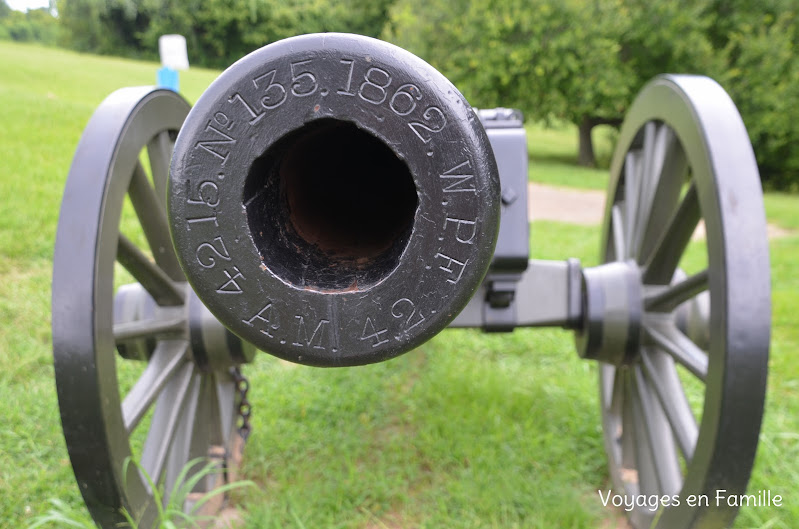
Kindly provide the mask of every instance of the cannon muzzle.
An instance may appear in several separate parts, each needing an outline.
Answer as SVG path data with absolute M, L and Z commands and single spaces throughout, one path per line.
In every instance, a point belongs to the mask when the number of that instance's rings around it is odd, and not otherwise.
M 477 115 L 456 88 L 430 65 L 398 47 L 366 37 L 341 34 L 317 34 L 292 38 L 266 46 L 235 63 L 211 85 L 193 108 L 177 138 L 167 195 L 171 231 L 181 266 L 198 297 L 225 326 L 260 349 L 293 362 L 324 366 L 367 364 L 399 355 L 423 343 L 449 324 L 477 290 L 491 261 L 499 224 L 499 178 L 491 147 Z

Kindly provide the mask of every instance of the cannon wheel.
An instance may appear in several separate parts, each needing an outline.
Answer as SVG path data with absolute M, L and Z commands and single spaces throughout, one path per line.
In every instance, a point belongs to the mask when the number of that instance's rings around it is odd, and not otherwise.
M 190 510 L 192 498 L 226 480 L 228 464 L 237 444 L 236 412 L 241 396 L 234 366 L 200 363 L 195 329 L 201 307 L 187 286 L 171 246 L 166 218 L 165 201 L 166 181 L 175 138 L 190 108 L 188 103 L 174 92 L 146 87 L 117 90 L 98 107 L 81 138 L 67 179 L 56 238 L 52 298 L 52 317 L 55 375 L 63 429 L 74 472 L 91 515 L 99 526 L 111 528 L 125 522 L 123 508 L 145 528 L 157 523 L 156 497 L 147 476 L 169 496 L 187 462 L 197 457 L 215 457 L 223 470 L 200 480 L 181 509 Z M 119 276 L 122 267 L 140 283 L 114 290 L 115 267 Z M 216 337 L 236 349 L 236 338 L 222 330 Z M 119 227 L 126 207 L 129 214 Z
M 680 505 L 638 506 L 629 514 L 635 528 L 662 528 L 725 527 L 732 523 L 738 509 L 727 504 L 726 497 L 745 493 L 756 451 L 765 395 L 770 334 L 770 284 L 766 224 L 758 171 L 748 136 L 737 109 L 722 88 L 709 78 L 693 76 L 663 76 L 646 85 L 632 106 L 622 128 L 612 165 L 602 236 L 603 261 L 636 261 L 643 284 L 643 311 L 640 342 L 635 361 L 625 365 L 600 364 L 600 396 L 606 449 L 615 492 L 630 495 L 676 495 Z M 703 224 L 706 235 L 706 256 L 701 256 L 699 270 L 682 273 L 682 259 L 688 259 L 697 226 Z M 700 327 L 700 332 L 691 332 L 678 323 L 680 310 L 709 299 L 709 321 L 693 313 L 686 326 Z M 688 501 L 690 496 L 707 495 L 709 506 L 692 507 Z M 716 500 L 717 491 L 723 491 L 724 500 Z

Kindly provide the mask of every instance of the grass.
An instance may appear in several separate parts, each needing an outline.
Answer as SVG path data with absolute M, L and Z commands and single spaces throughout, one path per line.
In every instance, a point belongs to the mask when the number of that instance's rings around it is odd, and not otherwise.
M 175 480 L 175 484 L 171 490 L 165 491 L 163 486 L 157 486 L 146 472 L 135 460 L 126 459 L 123 464 L 124 473 L 131 471 L 139 472 L 144 478 L 153 492 L 154 503 L 158 511 L 151 527 L 159 529 L 175 529 L 179 527 L 192 527 L 197 528 L 214 520 L 213 516 L 202 513 L 203 506 L 216 497 L 247 487 L 254 486 L 253 482 L 245 480 L 226 483 L 207 492 L 194 500 L 188 512 L 184 512 L 184 507 L 194 487 L 203 480 L 215 475 L 219 475 L 223 470 L 216 461 L 199 458 L 187 462 Z M 91 529 L 96 526 L 85 509 L 77 508 L 58 499 L 50 499 L 52 508 L 44 514 L 36 516 L 28 529 L 36 529 L 49 526 L 68 527 L 79 529 Z M 122 510 L 128 529 L 139 529 L 141 521 L 126 510 Z
M 414 352 L 382 364 L 339 371 L 290 366 L 262 354 L 246 371 L 252 383 L 253 429 L 242 472 L 260 488 L 238 491 L 236 498 L 248 527 L 396 529 L 405 528 L 595 528 L 618 515 L 602 509 L 596 490 L 607 485 L 594 366 L 577 359 L 569 332 L 551 329 L 518 331 L 509 335 L 486 335 L 470 331 L 446 331 Z M 0 43 L 0 100 L 5 108 L 0 134 L 0 276 L 0 520 L 9 527 L 23 527 L 52 508 L 50 499 L 58 499 L 69 509 L 83 509 L 61 434 L 50 349 L 49 305 L 53 242 L 61 193 L 74 148 L 93 109 L 116 87 L 153 83 L 156 64 L 81 55 L 60 50 Z M 798 279 L 799 236 L 788 236 L 771 242 L 774 320 L 769 394 L 761 444 L 750 490 L 768 489 L 787 498 L 785 508 L 743 508 L 735 527 L 795 528 L 799 513 L 795 492 L 799 477 L 799 374 Z M 531 180 L 553 184 L 603 189 L 607 180 L 603 171 L 577 169 L 573 164 L 576 130 L 562 125 L 550 128 L 529 124 Z M 584 264 L 596 263 L 598 228 L 537 221 L 532 227 L 534 257 L 545 259 L 581 258 Z M 770 221 L 790 230 L 799 227 L 799 197 L 770 194 L 765 198 Z M 194 69 L 180 75 L 185 94 L 194 101 L 217 73 Z M 600 147 L 600 157 L 609 157 L 609 148 Z
M 783 228 L 791 230 L 799 230 L 799 215 L 797 215 L 797 209 L 796 196 L 779 192 L 767 192 L 764 201 L 768 220 Z
M 472 331 L 446 331 L 417 350 L 386 363 L 348 370 L 321 370 L 287 365 L 265 358 L 250 369 L 251 376 L 271 381 L 269 388 L 253 384 L 254 432 L 247 454 L 248 477 L 260 481 L 265 492 L 244 499 L 250 527 L 369 527 L 376 519 L 391 527 L 592 527 L 606 515 L 587 499 L 605 478 L 602 443 L 596 413 L 595 369 L 578 361 L 571 349 L 571 334 L 557 330 L 524 330 L 513 334 L 488 336 Z M 535 227 L 550 234 L 555 244 L 541 253 L 542 259 L 562 255 L 568 246 L 590 263 L 593 250 L 592 229 L 566 227 L 555 223 L 539 223 Z M 565 369 L 571 376 L 562 378 Z
M 592 133 L 598 168 L 589 168 L 576 165 L 576 152 L 577 130 L 574 125 L 563 123 L 553 123 L 548 125 L 543 123 L 527 123 L 526 128 L 528 139 L 529 169 L 529 180 L 533 182 L 564 187 L 606 190 L 608 177 L 607 171 L 612 153 L 615 132 L 610 126 L 597 126 Z

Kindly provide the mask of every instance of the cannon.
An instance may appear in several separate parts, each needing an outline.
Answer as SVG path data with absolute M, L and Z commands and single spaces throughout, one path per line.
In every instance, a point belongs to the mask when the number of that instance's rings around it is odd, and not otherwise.
M 573 329 L 578 356 L 599 363 L 599 392 L 605 444 L 614 490 L 632 496 L 744 494 L 755 456 L 764 404 L 770 332 L 770 288 L 766 223 L 757 167 L 744 125 L 732 101 L 718 84 L 702 76 L 667 75 L 654 79 L 639 93 L 622 126 L 611 166 L 598 266 L 583 268 L 578 260 L 548 261 L 530 259 L 527 214 L 527 151 L 520 113 L 506 109 L 474 110 L 448 80 L 420 59 L 393 45 L 353 34 L 304 35 L 268 45 L 233 64 L 208 89 L 192 108 L 175 92 L 146 87 L 121 89 L 108 97 L 91 118 L 77 148 L 64 192 L 54 256 L 52 315 L 55 374 L 64 435 L 79 488 L 97 525 L 111 528 L 124 521 L 122 508 L 148 528 L 158 516 L 154 483 L 170 491 L 188 460 L 211 457 L 225 470 L 199 480 L 193 492 L 204 493 L 230 478 L 229 470 L 249 431 L 246 368 L 258 349 L 294 363 L 331 367 L 381 362 L 411 350 L 448 327 L 474 327 L 493 332 L 548 325 Z M 736 515 L 736 507 L 682 503 L 654 508 L 639 504 L 628 513 L 635 528 L 727 527 Z M 701 414 L 689 404 L 683 384 L 702 388 Z M 698 232 L 706 241 L 706 252 L 688 250 Z

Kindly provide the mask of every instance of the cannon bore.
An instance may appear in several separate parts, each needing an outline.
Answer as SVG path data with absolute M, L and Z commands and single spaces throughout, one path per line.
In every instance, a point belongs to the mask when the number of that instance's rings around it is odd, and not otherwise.
M 378 139 L 350 122 L 319 118 L 280 140 L 252 165 L 245 184 L 243 200 L 247 213 L 248 225 L 265 267 L 286 281 L 299 287 L 323 290 L 348 290 L 364 289 L 386 277 L 397 265 L 409 239 L 418 202 L 415 184 L 407 166 L 392 150 Z

